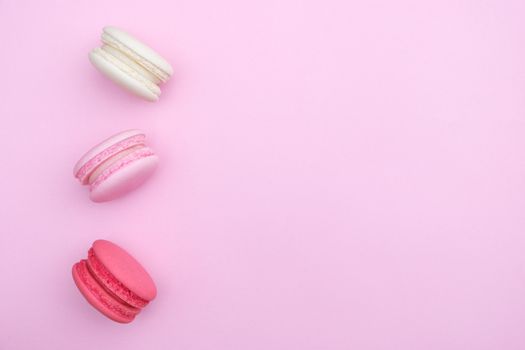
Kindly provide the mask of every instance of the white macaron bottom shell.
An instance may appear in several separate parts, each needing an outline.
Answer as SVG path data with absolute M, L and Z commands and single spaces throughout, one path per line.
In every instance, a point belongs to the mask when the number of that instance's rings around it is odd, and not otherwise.
M 95 202 L 104 202 L 112 200 L 134 190 L 145 182 L 154 172 L 158 165 L 159 160 L 157 155 L 152 155 L 138 159 L 129 164 L 112 174 L 106 179 L 95 187 L 91 189 L 90 196 L 91 200 Z
M 103 57 L 97 51 L 90 51 L 89 58 L 91 62 L 99 71 L 116 83 L 131 92 L 149 101 L 157 101 L 160 97 L 149 89 L 144 83 L 125 72 L 114 64 Z

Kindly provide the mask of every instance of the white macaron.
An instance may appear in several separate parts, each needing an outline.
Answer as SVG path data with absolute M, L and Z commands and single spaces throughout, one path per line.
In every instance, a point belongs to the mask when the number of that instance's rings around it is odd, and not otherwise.
M 94 49 L 89 54 L 89 59 L 94 66 L 105 75 L 118 84 L 137 95 L 150 101 L 158 101 L 161 91 L 158 84 L 166 82 L 173 73 L 173 69 L 167 61 L 152 49 L 124 31 L 115 27 L 108 26 L 104 28 L 101 36 L 102 46 Z

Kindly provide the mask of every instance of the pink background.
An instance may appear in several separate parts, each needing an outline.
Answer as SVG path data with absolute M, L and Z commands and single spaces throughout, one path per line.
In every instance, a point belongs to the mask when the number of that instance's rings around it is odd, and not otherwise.
M 512 350 L 525 348 L 525 2 L 493 0 L 303 1 L 298 0 L 61 1 L 0 0 L 0 27 L 2 35 L 0 101 L 2 161 L 0 331 L 0 349 L 250 349 L 401 349 L 471 349 Z M 69 273 L 73 263 L 85 257 L 92 240 L 107 237 L 131 251 L 147 267 L 158 284 L 159 296 L 130 326 L 110 322 L 91 308 L 76 290 Z M 105 137 L 126 128 L 142 128 L 162 159 L 161 168 L 149 183 L 123 199 L 104 204 L 90 203 L 87 190 L 73 179 L 72 166 L 87 149 Z M 173 63 L 176 74 L 164 88 L 160 103 L 150 104 L 123 92 L 93 69 L 86 58 L 89 50 L 98 45 L 102 26 L 119 25 L 143 39 Z

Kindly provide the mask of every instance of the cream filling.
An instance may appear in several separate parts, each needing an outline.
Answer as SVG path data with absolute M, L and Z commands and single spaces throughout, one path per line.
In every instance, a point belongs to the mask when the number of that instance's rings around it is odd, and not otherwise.
M 148 89 L 156 95 L 160 95 L 160 88 L 152 81 L 141 74 L 131 66 L 130 66 L 124 62 L 107 50 L 105 50 L 102 48 L 96 48 L 92 51 L 106 60 L 110 62 L 119 69 L 125 73 L 129 75 L 143 83 Z
M 153 83 L 156 84 L 160 83 L 160 79 L 140 65 L 138 64 L 123 53 L 110 45 L 105 44 L 100 48 L 111 55 L 115 57 L 139 73 L 139 74 Z
M 165 82 L 169 79 L 169 74 L 165 72 L 161 69 L 152 63 L 136 53 L 131 49 L 120 42 L 111 36 L 111 35 L 104 32 L 101 37 L 103 43 L 112 47 L 119 51 L 123 54 L 128 57 L 133 61 L 140 65 L 157 77 L 160 81 Z
M 88 183 L 91 184 L 96 180 L 99 175 L 111 166 L 116 162 L 121 159 L 128 155 L 137 149 L 144 147 L 144 145 L 136 145 L 134 146 L 114 155 L 99 165 L 91 174 L 89 178 Z

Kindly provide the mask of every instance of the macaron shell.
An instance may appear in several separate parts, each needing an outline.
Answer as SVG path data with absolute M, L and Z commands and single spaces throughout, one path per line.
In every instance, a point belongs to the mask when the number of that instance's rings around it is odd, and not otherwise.
M 117 40 L 140 56 L 149 61 L 156 66 L 169 75 L 173 75 L 173 69 L 171 65 L 159 54 L 154 50 L 123 30 L 116 27 L 111 26 L 107 26 L 102 30 L 106 33 L 110 35 Z
M 125 305 L 119 302 L 103 288 L 97 283 L 88 271 L 86 261 L 84 260 L 73 265 L 72 272 L 73 278 L 76 285 L 81 293 L 90 304 L 100 312 L 109 318 L 120 323 L 128 323 L 134 320 L 135 316 L 140 312 L 140 309 L 134 308 L 128 305 Z
M 103 57 L 101 53 L 95 49 L 89 53 L 89 57 L 90 61 L 96 68 L 113 81 L 133 93 L 149 101 L 156 101 L 159 99 L 160 89 L 155 93 L 149 88 L 148 88 L 144 82 L 134 77 Z
M 157 291 L 155 284 L 151 277 L 138 261 L 122 248 L 112 242 L 104 240 L 98 240 L 93 243 L 92 248 L 97 258 L 111 274 L 131 291 L 145 300 L 150 301 L 156 297 Z
M 152 175 L 158 165 L 158 157 L 154 154 L 143 156 L 137 156 L 137 152 L 135 152 L 122 159 L 109 169 L 101 174 L 102 180 L 97 179 L 92 185 L 90 193 L 90 198 L 95 202 L 103 202 L 112 200 L 125 194 L 140 186 L 143 183 Z M 121 166 L 124 162 L 125 166 Z M 110 175 L 106 176 L 108 172 Z

